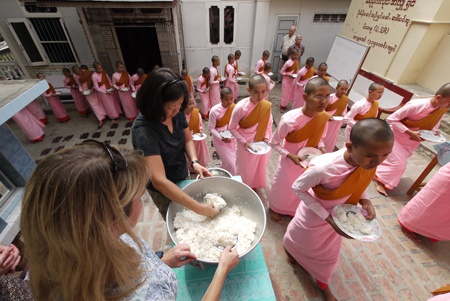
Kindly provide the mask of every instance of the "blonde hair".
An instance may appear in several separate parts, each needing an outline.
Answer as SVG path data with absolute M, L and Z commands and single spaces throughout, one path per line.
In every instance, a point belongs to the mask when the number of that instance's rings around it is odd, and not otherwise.
M 21 225 L 22 237 L 26 245 L 26 254 L 30 268 L 31 287 L 35 300 L 61 300 L 68 301 L 91 300 L 118 300 L 132 293 L 143 281 L 143 272 L 140 267 L 141 259 L 139 254 L 131 247 L 119 238 L 120 234 L 125 233 L 132 237 L 138 246 L 142 249 L 140 242 L 133 233 L 127 218 L 131 210 L 133 201 L 141 197 L 149 176 L 147 167 L 141 153 L 131 150 L 119 149 L 128 162 L 128 167 L 117 171 L 115 182 L 113 162 L 108 153 L 101 145 L 83 144 L 60 151 L 45 158 L 37 166 L 25 188 L 22 210 Z M 107 290 L 112 287 L 120 293 L 113 295 L 108 295 Z

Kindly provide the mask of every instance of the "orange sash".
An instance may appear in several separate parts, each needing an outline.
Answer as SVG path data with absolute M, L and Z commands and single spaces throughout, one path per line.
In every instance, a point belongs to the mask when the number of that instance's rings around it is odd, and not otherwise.
M 359 166 L 345 181 L 344 183 L 335 190 L 327 190 L 320 184 L 312 188 L 315 193 L 320 199 L 329 201 L 338 199 L 343 198 L 350 195 L 350 196 L 345 203 L 348 204 L 357 205 L 362 195 L 366 189 L 369 185 L 375 175 L 376 169 L 367 170 Z
M 200 132 L 200 126 L 199 109 L 195 107 L 191 113 L 188 125 L 191 132 L 192 130 L 194 134 Z
M 400 121 L 409 128 L 418 128 L 422 130 L 432 130 L 440 120 L 444 114 L 448 111 L 448 108 L 438 108 L 435 110 L 429 115 L 419 120 L 414 121 L 407 118 L 404 118 L 404 119 Z
M 87 85 L 88 89 L 92 89 L 93 87 L 92 74 L 89 70 L 82 69 L 80 79 L 79 79 L 81 84 L 83 84 L 87 82 Z
M 123 72 L 122 72 L 120 77 L 118 81 L 117 82 L 117 86 L 121 86 L 121 85 L 125 84 L 125 87 L 129 87 L 130 83 L 129 82 L 129 73 L 125 71 Z M 103 82 L 103 77 L 102 80 Z
M 99 87 L 105 85 L 105 87 L 107 90 L 111 88 L 110 81 L 109 83 L 108 77 L 105 71 L 103 71 L 102 74 L 101 81 L 98 83 Z
M 70 78 L 68 82 L 67 81 L 67 86 L 71 87 L 75 85 L 76 85 L 75 79 L 74 79 L 73 75 L 70 75 L 69 78 Z
M 330 80 L 331 79 L 327 76 L 323 76 L 323 80 L 324 78 L 328 83 Z
M 46 90 L 46 93 L 49 94 L 49 93 L 54 94 L 56 93 L 56 91 L 53 85 L 49 82 L 48 81 L 49 89 Z
M 293 64 L 290 67 L 286 68 L 285 72 L 289 72 L 293 71 L 293 74 L 297 74 L 298 70 L 298 66 L 299 64 L 297 60 L 295 60 Z
M 214 77 L 214 81 L 215 81 L 219 80 L 220 76 L 219 72 L 218 71 L 217 67 L 212 67 L 216 69 L 217 73 L 218 74 Z
M 210 78 L 206 78 L 202 76 L 202 78 L 205 80 L 201 83 L 200 87 L 206 86 L 206 88 L 208 88 L 210 84 L 209 79 Z
M 265 68 L 266 61 L 263 60 L 264 63 L 262 65 L 258 70 L 258 72 L 263 72 L 264 70 L 264 66 Z
M 236 72 L 237 73 L 239 69 L 238 68 L 238 63 L 236 59 L 235 63 L 235 67 L 234 68 Z
M 354 118 L 354 120 L 360 120 L 368 118 L 373 118 L 377 116 L 378 110 L 378 103 L 375 99 L 372 104 L 370 109 L 363 115 L 361 114 L 357 114 Z
M 216 128 L 220 128 L 224 126 L 229 124 L 233 110 L 234 110 L 235 104 L 233 103 L 227 110 L 220 120 L 216 120 Z
M 143 85 L 142 84 L 145 80 L 147 78 L 147 74 L 144 73 L 141 77 L 140 77 L 134 82 L 135 86 L 139 85 Z
M 315 70 L 312 66 L 310 69 L 308 69 L 307 73 L 300 78 L 301 81 L 303 81 L 312 77 L 313 75 L 314 77 Z
M 238 123 L 241 128 L 249 128 L 258 123 L 257 130 L 255 135 L 254 142 L 263 141 L 271 113 L 271 103 L 264 99 L 259 102 L 248 116 L 244 118 Z
M 330 118 L 329 114 L 325 112 L 320 112 L 315 115 L 308 123 L 298 130 L 290 132 L 286 137 L 285 140 L 292 143 L 298 143 L 308 139 L 305 147 L 312 147 L 316 148 L 318 145 L 322 136 L 325 126 Z
M 448 293 L 450 292 L 450 285 L 446 285 L 446 286 L 440 288 L 436 290 L 431 292 L 434 295 L 438 295 Z
M 192 83 L 191 78 L 188 74 L 185 79 L 186 83 L 187 83 L 189 95 L 190 94 L 193 92 L 192 89 Z
M 326 111 L 331 111 L 336 110 L 333 116 L 342 116 L 343 113 L 348 104 L 349 98 L 348 100 L 348 96 L 344 94 L 338 100 L 332 104 L 331 104 L 326 107 Z

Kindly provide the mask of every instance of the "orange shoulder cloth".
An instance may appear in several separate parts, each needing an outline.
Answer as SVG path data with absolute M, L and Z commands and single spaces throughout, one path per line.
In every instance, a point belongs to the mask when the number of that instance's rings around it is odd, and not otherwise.
M 80 80 L 79 78 L 81 84 L 87 83 L 88 90 L 93 88 L 92 73 L 88 70 L 84 70 L 84 68 L 81 72 Z
M 298 70 L 298 66 L 299 66 L 298 60 L 295 60 L 293 64 L 284 71 L 288 72 L 293 71 L 293 74 L 297 74 Z
M 312 188 L 315 193 L 320 199 L 325 200 L 334 200 L 350 196 L 345 203 L 348 204 L 357 205 L 362 195 L 370 183 L 374 176 L 376 171 L 376 168 L 369 170 L 367 170 L 359 166 L 345 181 L 342 185 L 335 190 L 329 190 L 325 189 L 322 185 L 318 185 Z
M 348 104 L 348 102 L 349 100 L 347 95 L 342 95 L 337 101 L 332 104 L 331 104 L 326 107 L 326 111 L 331 111 L 336 110 L 333 116 L 342 116 L 344 111 Z
M 271 103 L 264 99 L 257 104 L 249 115 L 241 120 L 238 125 L 242 128 L 249 128 L 258 123 L 256 134 L 254 140 L 256 142 L 263 141 L 268 124 L 270 119 L 271 113 Z
M 194 134 L 200 132 L 200 126 L 199 109 L 195 107 L 191 113 L 188 125 L 191 132 L 192 130 Z
M 301 81 L 311 78 L 313 75 L 314 77 L 315 70 L 312 66 L 310 69 L 309 68 L 305 75 L 303 75 L 300 79 Z
M 69 81 L 67 82 L 67 86 L 71 87 L 75 85 L 76 85 L 75 79 L 74 79 L 73 75 L 70 75 L 69 77 Z
M 378 101 L 374 100 L 372 104 L 370 109 L 364 114 L 357 114 L 354 118 L 354 120 L 360 120 L 368 118 L 373 118 L 377 116 L 378 110 Z
M 421 119 L 416 121 L 410 120 L 406 118 L 400 121 L 405 125 L 410 128 L 418 128 L 422 130 L 432 130 L 441 119 L 444 114 L 448 111 L 448 108 L 438 108 L 435 110 L 429 115 Z
M 56 91 L 53 85 L 49 82 L 48 81 L 49 89 L 46 90 L 46 93 L 49 94 L 49 93 L 54 94 L 56 93 Z
M 291 132 L 286 136 L 285 140 L 292 143 L 298 143 L 307 139 L 308 139 L 305 147 L 312 147 L 316 148 L 318 145 L 322 136 L 325 126 L 330 118 L 329 114 L 325 112 L 321 112 L 316 114 L 307 124 L 298 130 Z
M 102 74 L 101 81 L 98 83 L 99 87 L 105 85 L 105 87 L 107 90 L 111 88 L 110 82 L 109 81 L 108 76 L 104 70 L 103 70 Z
M 118 81 L 117 82 L 117 86 L 121 86 L 121 85 L 125 84 L 125 87 L 129 87 L 130 83 L 129 85 L 129 73 L 125 71 L 123 72 L 122 72 L 120 77 Z
M 235 104 L 233 103 L 227 110 L 220 120 L 217 120 L 216 123 L 216 128 L 220 128 L 224 126 L 229 124 L 233 110 L 234 110 Z
M 140 77 L 134 82 L 135 86 L 139 85 L 143 85 L 142 84 L 145 80 L 147 78 L 147 74 L 144 73 L 141 77 Z
M 185 80 L 187 84 L 189 93 L 190 93 L 194 92 L 192 90 L 192 81 L 190 76 L 188 75 L 187 75 Z

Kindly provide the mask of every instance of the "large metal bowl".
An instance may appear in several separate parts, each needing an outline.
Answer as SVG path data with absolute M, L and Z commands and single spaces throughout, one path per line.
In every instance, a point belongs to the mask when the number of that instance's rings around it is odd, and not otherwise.
M 250 219 L 256 223 L 255 239 L 248 250 L 244 253 L 238 256 L 243 257 L 254 249 L 260 241 L 264 233 L 266 226 L 266 212 L 263 204 L 258 195 L 248 186 L 240 182 L 230 178 L 218 177 L 210 177 L 199 181 L 192 182 L 183 188 L 186 193 L 197 201 L 203 201 L 203 197 L 208 193 L 220 193 L 229 206 L 237 205 L 241 208 L 242 215 Z M 186 209 L 176 202 L 171 202 L 168 209 L 166 219 L 166 223 L 169 234 L 174 243 L 178 244 L 173 223 L 175 214 Z M 200 262 L 216 264 L 219 262 L 210 260 L 198 258 Z
M 212 168 L 208 168 L 208 170 L 211 174 L 213 177 L 217 177 L 217 176 L 221 177 L 232 178 L 231 172 L 230 174 L 227 170 L 221 168 L 215 167 Z M 196 179 L 198 180 L 200 177 L 200 175 L 197 175 Z

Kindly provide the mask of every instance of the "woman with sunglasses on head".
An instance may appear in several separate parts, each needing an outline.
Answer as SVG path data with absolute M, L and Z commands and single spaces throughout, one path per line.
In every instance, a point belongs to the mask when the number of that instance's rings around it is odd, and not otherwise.
M 35 300 L 63 300 L 68 301 L 91 300 L 175 300 L 177 293 L 177 283 L 175 275 L 171 268 L 180 267 L 195 259 L 187 245 L 178 245 L 165 253 L 160 260 L 145 241 L 136 237 L 132 230 L 139 218 L 142 208 L 142 201 L 149 171 L 141 152 L 124 149 L 117 149 L 105 143 L 89 140 L 82 144 L 60 151 L 45 158 L 37 166 L 26 186 L 22 205 L 21 228 L 30 270 L 30 283 Z M 227 274 L 239 261 L 237 252 L 228 247 L 221 255 L 219 265 L 211 285 L 205 295 L 205 300 L 219 300 L 222 286 Z
M 143 151 L 145 160 L 150 169 L 150 181 L 147 187 L 151 196 L 161 215 L 165 221 L 168 206 L 172 200 L 199 214 L 211 217 L 218 213 L 218 209 L 209 204 L 200 204 L 181 190 L 175 183 L 185 179 L 188 174 L 188 168 L 185 157 L 187 156 L 192 168 L 202 177 L 211 175 L 206 168 L 199 163 L 194 144 L 186 119 L 183 112 L 189 102 L 188 86 L 181 76 L 166 68 L 161 68 L 150 73 L 141 87 L 137 96 L 137 106 L 140 112 L 133 125 L 132 132 L 132 141 L 134 148 Z

